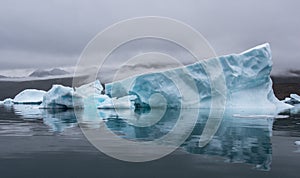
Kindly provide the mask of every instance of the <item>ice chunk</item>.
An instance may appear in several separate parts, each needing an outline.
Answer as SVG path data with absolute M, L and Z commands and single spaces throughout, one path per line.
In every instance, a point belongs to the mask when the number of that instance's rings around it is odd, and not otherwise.
M 94 96 L 101 95 L 101 93 L 103 90 L 103 88 L 99 80 L 95 80 L 97 81 L 87 84 L 83 85 L 75 89 L 76 94 L 77 94 L 85 98 L 86 97 L 88 97 L 92 95 Z
M 290 94 L 290 97 L 287 97 L 283 100 L 281 101 L 286 103 L 292 105 L 300 104 L 300 96 L 296 94 Z
M 128 108 L 129 109 L 133 109 L 135 108 L 133 102 L 133 101 L 137 99 L 138 98 L 134 95 L 130 95 L 119 98 L 108 98 L 103 102 L 99 103 L 98 109 L 107 109 L 120 108 L 124 109 Z
M 290 115 L 298 115 L 300 112 L 300 96 L 296 94 L 290 94 L 290 97 L 288 97 L 281 101 L 288 104 L 292 106 L 292 108 L 288 108 L 290 109 L 286 111 L 288 111 Z
M 0 105 L 13 105 L 13 100 L 14 99 L 8 98 L 2 101 L 0 101 Z
M 290 97 L 299 102 L 300 104 L 300 96 L 296 94 L 290 94 Z
M 41 90 L 31 89 L 27 89 L 21 92 L 17 95 L 15 97 L 13 102 L 16 104 L 41 104 L 43 100 L 43 96 L 44 96 L 46 92 Z
M 295 145 L 300 146 L 300 141 L 295 141 Z
M 193 105 L 183 106 L 184 101 L 186 95 L 192 93 L 199 95 L 199 101 L 192 101 L 192 103 L 200 103 L 201 108 L 211 108 L 212 92 L 226 95 L 226 108 L 236 108 L 255 109 L 256 114 L 274 114 L 279 110 L 289 108 L 290 106 L 278 100 L 273 93 L 272 82 L 270 75 L 272 67 L 270 44 L 263 44 L 239 54 L 233 54 L 200 61 L 190 65 L 181 68 L 173 69 L 162 72 L 150 73 L 132 77 L 105 85 L 105 93 L 112 97 L 123 97 L 132 94 L 136 95 L 138 99 L 135 100 L 135 105 L 141 107 L 150 106 L 151 96 L 158 93 L 165 98 L 166 104 L 168 108 L 189 107 L 193 107 Z M 208 65 L 212 65 L 208 67 L 212 70 L 215 63 L 221 65 L 223 75 L 225 79 L 227 92 L 219 91 L 213 91 L 212 84 L 210 78 L 207 74 Z M 179 91 L 176 84 L 178 81 L 182 82 L 186 85 L 184 91 Z M 152 102 L 151 107 L 158 107 L 162 104 L 159 102 Z M 195 83 L 197 91 L 192 87 L 191 83 Z M 208 72 L 214 73 L 213 70 Z
M 83 98 L 84 104 L 84 108 L 96 107 L 96 108 L 103 104 L 104 103 L 108 104 L 111 100 L 112 99 L 107 96 L 102 94 L 103 88 L 99 80 L 95 80 L 97 81 L 87 84 L 83 85 L 77 88 L 75 88 L 75 93 Z
M 41 108 L 82 108 L 83 106 L 83 102 L 82 97 L 78 95 L 74 92 L 73 88 L 67 87 L 60 85 L 53 85 L 51 89 L 44 95 L 42 105 L 41 103 Z
M 96 80 L 96 81 L 79 87 L 74 90 L 73 88 L 63 86 L 59 85 L 53 85 L 53 87 L 44 95 L 42 105 L 41 103 L 41 108 L 80 108 L 89 107 L 90 104 L 96 104 L 96 107 L 101 103 L 105 101 L 106 100 L 111 99 L 107 96 L 100 93 L 104 90 L 99 80 Z M 96 102 L 92 102 L 92 100 L 94 101 Z

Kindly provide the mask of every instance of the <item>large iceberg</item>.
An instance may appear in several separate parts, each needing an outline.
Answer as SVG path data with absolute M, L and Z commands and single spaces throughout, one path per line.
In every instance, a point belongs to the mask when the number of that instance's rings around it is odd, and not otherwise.
M 278 110 L 290 108 L 290 106 L 278 100 L 273 93 L 272 82 L 270 75 L 272 67 L 270 44 L 263 44 L 239 54 L 235 54 L 227 55 L 200 61 L 190 65 L 180 68 L 171 69 L 163 72 L 149 73 L 128 78 L 105 85 L 105 93 L 111 97 L 123 97 L 129 95 L 136 95 L 135 105 L 138 107 L 158 107 L 162 104 L 161 99 L 157 102 L 153 101 L 153 96 L 157 94 L 164 98 L 166 106 L 170 108 L 189 107 L 193 105 L 184 106 L 185 95 L 189 93 L 196 93 L 199 97 L 194 96 L 200 100 L 191 103 L 201 103 L 195 107 L 207 108 L 211 107 L 213 95 L 217 92 L 221 95 L 225 95 L 226 101 L 225 108 L 244 108 L 248 110 L 254 109 L 258 114 L 261 113 L 273 114 L 278 112 Z M 213 90 L 211 81 L 217 79 L 209 77 L 207 69 L 212 69 L 216 64 L 220 65 L 225 82 L 226 92 Z M 178 80 L 183 80 L 186 88 L 190 88 L 180 92 L 177 84 Z M 190 83 L 195 83 L 197 92 L 193 87 Z

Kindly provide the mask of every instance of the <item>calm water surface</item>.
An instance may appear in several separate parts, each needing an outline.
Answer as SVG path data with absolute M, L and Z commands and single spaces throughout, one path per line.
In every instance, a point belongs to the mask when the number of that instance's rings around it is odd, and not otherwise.
M 285 117 L 275 118 L 268 116 L 255 116 L 247 117 L 235 115 L 233 111 L 226 111 L 218 129 L 208 144 L 204 147 L 199 147 L 198 143 L 205 126 L 208 121 L 208 110 L 201 110 L 192 133 L 186 141 L 175 151 L 171 154 L 158 160 L 142 163 L 132 163 L 116 160 L 105 155 L 92 146 L 84 136 L 80 128 L 74 110 L 40 110 L 36 105 L 16 105 L 12 106 L 0 106 L 0 171 L 1 177 L 255 177 L 299 177 L 300 147 L 296 145 L 294 141 L 300 141 L 300 115 L 296 113 L 291 114 L 287 112 Z M 138 127 L 131 125 L 150 112 L 146 110 L 137 111 L 133 114 L 128 111 L 118 112 L 111 110 L 99 110 L 96 118 L 89 120 L 80 120 L 80 127 L 95 129 L 104 125 L 118 136 L 133 141 L 150 141 L 162 137 L 173 129 L 181 110 L 168 109 L 161 120 L 155 124 L 148 127 Z M 78 114 L 85 115 L 84 111 Z

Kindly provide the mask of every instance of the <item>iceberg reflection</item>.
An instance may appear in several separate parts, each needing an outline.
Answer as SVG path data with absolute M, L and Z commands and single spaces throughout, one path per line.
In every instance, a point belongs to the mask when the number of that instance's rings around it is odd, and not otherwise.
M 224 158 L 226 162 L 235 163 L 247 163 L 253 165 L 256 169 L 263 170 L 269 170 L 272 160 L 272 146 L 271 141 L 273 120 L 274 119 L 267 115 L 259 115 L 251 117 L 238 117 L 236 113 L 245 113 L 245 111 L 230 110 L 226 110 L 220 126 L 215 134 L 213 135 L 208 144 L 203 147 L 198 146 L 207 123 L 210 109 L 201 109 L 197 122 L 190 137 L 180 146 L 190 153 L 207 155 L 220 156 Z M 136 141 L 154 140 L 159 138 L 170 132 L 176 123 L 181 110 L 173 109 L 167 109 L 164 115 L 160 121 L 148 127 L 139 127 L 132 123 L 140 122 L 140 118 L 144 115 L 148 115 L 149 111 L 140 112 L 138 114 L 129 110 L 120 111 L 104 110 L 99 110 L 99 118 L 104 116 L 105 123 L 104 125 L 116 134 L 123 138 Z M 190 108 L 189 112 L 194 112 L 194 110 Z M 151 113 L 156 113 L 154 108 Z M 151 120 L 151 115 L 147 117 Z M 155 114 L 153 119 L 155 120 Z
M 222 123 L 217 132 L 213 137 L 211 141 L 204 147 L 198 147 L 198 142 L 201 137 L 201 131 L 203 127 L 205 120 L 205 115 L 200 116 L 193 132 L 189 139 L 181 146 L 188 152 L 197 154 L 214 155 L 220 156 L 226 159 L 227 162 L 236 163 L 247 163 L 255 166 L 255 168 L 262 170 L 269 170 L 271 165 L 272 157 L 272 146 L 271 142 L 273 119 L 267 116 L 252 117 L 239 118 L 241 117 L 234 117 L 233 111 L 226 111 Z
M 15 113 L 25 119 L 42 119 L 44 124 L 50 127 L 50 131 L 55 132 L 62 132 L 66 129 L 78 126 L 77 121 L 83 127 L 93 130 L 102 127 L 106 127 L 120 137 L 126 139 L 134 141 L 150 141 L 161 138 L 170 132 L 174 127 L 179 119 L 179 115 L 183 113 L 199 112 L 197 122 L 190 137 L 180 146 L 189 153 L 198 154 L 220 156 L 228 162 L 235 163 L 247 163 L 252 165 L 256 168 L 262 170 L 269 170 L 272 159 L 272 147 L 271 142 L 273 119 L 267 115 L 254 115 L 252 110 L 249 114 L 245 111 L 227 109 L 221 121 L 220 126 L 215 134 L 210 137 L 208 144 L 200 148 L 199 143 L 202 137 L 206 137 L 203 132 L 207 126 L 210 109 L 202 109 L 198 110 L 192 109 L 187 109 L 183 112 L 181 110 L 168 108 L 160 109 L 138 109 L 134 110 L 126 109 L 116 109 L 118 110 L 108 109 L 96 110 L 92 107 L 88 107 L 83 110 L 51 110 L 39 109 L 38 105 L 13 105 L 12 107 Z M 183 114 L 182 117 L 189 117 Z M 159 121 L 157 118 L 161 118 Z
M 14 111 L 16 115 L 18 115 L 27 120 L 30 119 L 30 120 L 35 119 L 42 119 L 44 124 L 50 127 L 50 131 L 53 132 L 63 132 L 65 129 L 74 127 L 78 126 L 76 116 L 74 110 L 70 109 L 39 109 L 39 105 L 32 105 L 24 104 L 26 105 L 20 104 L 16 104 L 12 106 Z

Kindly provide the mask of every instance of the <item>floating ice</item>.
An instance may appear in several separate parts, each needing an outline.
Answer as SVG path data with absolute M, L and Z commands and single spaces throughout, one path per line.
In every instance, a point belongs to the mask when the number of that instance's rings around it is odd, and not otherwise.
M 13 105 L 13 100 L 14 99 L 8 98 L 2 101 L 0 101 L 0 105 Z
M 99 80 L 95 80 L 97 81 L 87 84 L 83 85 L 75 89 L 76 94 L 77 94 L 84 98 L 92 96 L 100 96 L 102 91 L 103 91 L 103 88 Z
M 290 97 L 298 101 L 299 103 L 300 101 L 300 96 L 296 94 L 290 94 Z
M 289 95 L 291 96 L 286 98 L 282 101 L 288 104 L 295 105 L 296 104 L 300 104 L 300 96 L 296 94 L 291 94 Z
M 59 85 L 53 85 L 53 86 L 43 97 L 43 101 L 40 107 L 45 109 L 48 108 L 79 108 L 83 107 L 83 102 L 82 97 L 75 93 L 73 89 L 73 88 L 63 86 Z
M 300 141 L 295 141 L 295 145 L 300 146 Z
M 161 102 L 154 102 L 151 99 L 154 94 L 158 93 L 165 99 L 167 107 L 172 108 L 184 107 L 183 102 L 185 94 L 193 92 L 199 94 L 200 101 L 194 101 L 194 103 L 200 103 L 200 108 L 207 108 L 211 107 L 212 91 L 211 82 L 206 70 L 208 65 L 210 69 L 213 69 L 213 65 L 217 63 L 221 65 L 226 83 L 227 93 L 220 93 L 226 95 L 226 108 L 242 108 L 255 110 L 256 114 L 276 114 L 277 111 L 289 108 L 290 106 L 278 100 L 273 93 L 272 82 L 270 75 L 272 67 L 270 44 L 263 44 L 239 54 L 233 54 L 210 59 L 197 62 L 191 65 L 162 72 L 144 74 L 132 77 L 105 85 L 105 93 L 112 97 L 123 97 L 132 94 L 136 95 L 135 106 L 142 107 L 148 106 L 153 107 L 160 107 Z M 180 93 L 176 84 L 180 80 L 184 80 L 186 87 L 189 87 L 190 89 Z M 192 87 L 191 83 L 195 83 L 197 87 L 197 91 Z
M 290 94 L 290 97 L 288 97 L 281 101 L 288 104 L 292 106 L 292 108 L 289 108 L 291 109 L 284 111 L 287 112 L 291 115 L 299 115 L 300 113 L 300 96 L 296 94 Z
M 134 95 L 130 95 L 119 98 L 108 98 L 103 102 L 99 103 L 98 109 L 111 109 L 115 108 L 126 109 L 134 109 L 134 100 L 135 100 L 138 98 Z
M 16 104 L 41 104 L 43 100 L 43 96 L 44 96 L 46 92 L 41 90 L 31 89 L 27 89 L 21 92 L 17 95 L 15 97 L 13 101 Z

